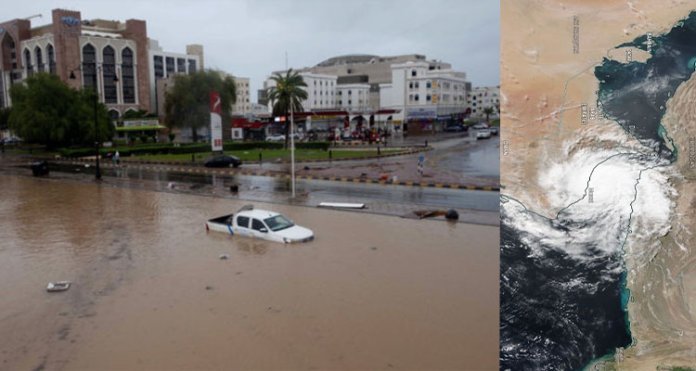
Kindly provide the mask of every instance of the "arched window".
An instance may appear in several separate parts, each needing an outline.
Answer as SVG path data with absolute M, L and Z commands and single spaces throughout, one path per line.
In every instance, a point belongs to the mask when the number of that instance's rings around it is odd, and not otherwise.
M 51 74 L 55 74 L 56 70 L 54 69 L 56 68 L 55 63 L 55 58 L 54 49 L 53 47 L 50 43 L 47 47 L 47 53 L 48 59 L 49 71 Z
M 133 54 L 130 48 L 125 47 L 122 52 L 121 81 L 122 79 L 122 91 L 123 99 L 124 103 L 135 103 L 134 75 L 133 58 Z
M 25 65 L 27 73 L 27 76 L 32 76 L 33 74 L 33 67 L 31 61 L 31 52 L 27 49 L 24 50 Z
M 42 52 L 41 47 L 37 46 L 34 51 L 35 55 L 37 70 L 37 72 L 44 72 L 44 66 Z
M 87 88 L 96 89 L 96 51 L 94 47 L 90 44 L 86 44 L 82 49 L 82 53 L 83 65 L 82 69 L 83 75 L 83 87 Z
M 115 58 L 115 50 L 110 46 L 106 46 L 103 51 L 102 77 L 104 86 L 104 103 L 117 103 L 117 91 L 115 77 L 116 79 Z

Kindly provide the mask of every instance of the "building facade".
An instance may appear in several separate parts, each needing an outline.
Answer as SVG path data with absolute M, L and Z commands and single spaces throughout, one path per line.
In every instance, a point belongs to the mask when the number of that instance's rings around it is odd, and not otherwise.
M 319 74 L 307 72 L 302 72 L 300 75 L 307 86 L 302 88 L 307 92 L 308 98 L 302 102 L 303 110 L 306 111 L 336 109 L 337 80 L 337 76 L 324 74 Z M 264 83 L 264 88 L 269 89 L 275 86 L 275 81 L 269 78 Z M 272 110 L 272 102 L 266 98 L 270 113 Z
M 500 86 L 492 86 L 490 87 L 475 87 L 468 95 L 468 104 L 471 110 L 471 115 L 474 117 L 482 118 L 486 117 L 485 110 L 487 108 L 491 108 L 493 112 L 489 117 L 499 117 L 500 97 Z
M 393 122 L 401 127 L 403 123 L 412 122 L 430 125 L 433 121 L 448 120 L 455 118 L 461 119 L 468 108 L 467 98 L 471 85 L 467 82 L 465 73 L 454 71 L 450 69 L 431 69 L 427 62 L 409 62 L 393 65 L 391 83 L 380 84 L 380 94 L 381 108 L 399 111 L 392 116 Z
M 235 81 L 236 95 L 236 101 L 232 109 L 232 114 L 236 116 L 244 116 L 249 115 L 252 111 L 252 102 L 250 102 L 250 92 L 249 87 L 250 79 L 245 77 L 233 77 Z
M 330 58 L 314 66 L 297 70 L 307 84 L 308 99 L 303 104 L 305 111 L 318 111 L 323 115 L 322 111 L 334 110 L 348 116 L 352 122 L 353 118 L 363 118 L 375 115 L 374 120 L 383 123 L 388 122 L 401 129 L 404 122 L 462 119 L 467 113 L 467 97 L 472 85 L 466 79 L 465 73 L 452 70 L 450 64 L 435 60 L 427 60 L 425 56 L 417 54 L 383 57 L 372 55 L 349 55 Z M 264 83 L 265 90 L 275 83 L 269 78 Z M 286 71 L 273 72 L 283 75 Z
M 177 53 L 164 51 L 156 40 L 150 39 L 148 46 L 148 55 L 149 67 L 148 71 L 150 94 L 150 105 L 155 113 L 160 117 L 163 113 L 163 104 L 162 100 L 163 96 L 159 89 L 163 81 L 170 81 L 167 85 L 171 85 L 171 79 L 177 74 L 192 74 L 199 70 L 203 69 L 203 46 L 196 44 L 186 46 L 187 53 Z
M 0 24 L 0 60 L 0 106 L 5 107 L 12 105 L 8 90 L 14 84 L 19 83 L 35 73 L 42 72 L 54 74 L 70 86 L 76 88 L 89 88 L 96 87 L 100 101 L 106 105 L 112 118 L 117 118 L 129 110 L 150 110 L 150 92 L 148 78 L 147 39 L 147 30 L 145 21 L 133 19 L 124 22 L 103 20 L 82 20 L 80 12 L 56 9 L 52 13 L 52 23 L 43 26 L 32 28 L 29 20 L 17 19 Z

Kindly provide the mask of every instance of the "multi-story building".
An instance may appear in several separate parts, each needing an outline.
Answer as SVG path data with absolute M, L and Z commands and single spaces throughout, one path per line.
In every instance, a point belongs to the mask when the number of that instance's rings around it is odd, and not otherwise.
M 454 71 L 450 69 L 431 69 L 427 62 L 410 62 L 392 65 L 392 78 L 390 83 L 380 84 L 381 107 L 398 111 L 392 117 L 396 125 L 406 122 L 420 122 L 426 125 L 430 125 L 432 121 L 443 120 L 448 120 L 453 117 L 460 118 L 464 115 L 467 109 L 467 95 L 472 86 L 467 82 L 465 73 Z
M 500 97 L 500 86 L 491 86 L 489 87 L 475 87 L 468 95 L 468 104 L 471 110 L 471 114 L 472 116 L 481 118 L 486 116 L 485 111 L 486 108 L 490 108 L 493 110 L 489 117 L 499 117 Z
M 148 70 L 151 101 L 150 105 L 158 115 L 162 115 L 163 102 L 161 102 L 163 95 L 159 90 L 163 81 L 169 80 L 177 74 L 190 74 L 203 69 L 203 47 L 197 44 L 187 45 L 186 49 L 187 53 L 177 53 L 164 51 L 156 40 L 149 39 L 148 50 L 149 72 Z
M 352 129 L 368 119 L 377 124 L 392 129 L 396 123 L 401 130 L 403 122 L 412 121 L 440 121 L 461 119 L 467 112 L 467 94 L 471 87 L 464 72 L 453 71 L 450 64 L 435 60 L 427 61 L 424 55 L 412 54 L 403 56 L 383 57 L 368 55 L 353 55 L 331 58 L 313 67 L 297 70 L 307 84 L 308 98 L 303 104 L 304 111 L 315 111 L 310 115 L 312 123 L 323 123 L 327 126 L 333 126 L 336 121 L 342 122 L 347 115 Z M 264 84 L 265 89 L 275 84 L 269 78 Z M 285 71 L 273 72 L 283 75 Z
M 0 106 L 5 107 L 11 105 L 9 90 L 11 86 L 38 72 L 45 72 L 57 75 L 63 81 L 74 88 L 89 87 L 96 87 L 101 102 L 105 103 L 113 119 L 119 117 L 128 110 L 150 110 L 150 93 L 148 77 L 148 51 L 146 22 L 142 20 L 130 19 L 123 22 L 97 19 L 91 20 L 83 20 L 79 11 L 56 9 L 52 11 L 52 23 L 32 28 L 29 19 L 15 19 L 0 24 Z
M 354 111 L 364 112 L 370 109 L 370 84 L 361 83 L 354 83 L 350 84 L 339 84 L 336 90 L 337 97 L 336 108 L 350 112 L 356 112 Z
M 236 101 L 234 105 L 233 104 L 232 114 L 238 116 L 244 116 L 250 114 L 252 110 L 252 104 L 250 101 L 249 85 L 250 79 L 245 77 L 234 77 L 235 82 L 236 86 Z
M 307 93 L 308 98 L 302 102 L 303 110 L 306 111 L 335 109 L 336 103 L 337 77 L 333 75 L 329 75 L 306 72 L 299 73 L 307 86 L 303 88 Z M 268 89 L 275 86 L 275 80 L 269 79 L 264 82 L 264 87 Z M 269 110 L 272 110 L 272 102 L 267 101 Z

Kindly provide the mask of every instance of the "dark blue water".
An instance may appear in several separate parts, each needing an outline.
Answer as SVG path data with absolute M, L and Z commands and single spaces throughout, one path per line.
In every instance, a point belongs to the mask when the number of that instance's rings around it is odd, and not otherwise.
M 533 239 L 529 246 L 521 240 L 520 234 L 526 232 L 514 230 L 504 219 L 501 225 L 501 282 L 500 286 L 501 312 L 501 370 L 577 370 L 592 360 L 613 352 L 615 348 L 630 345 L 631 337 L 625 323 L 625 314 L 621 304 L 621 258 L 619 254 L 607 254 L 596 246 L 587 246 L 587 254 L 579 258 L 545 245 L 542 239 Z M 570 233 L 584 226 L 576 224 L 559 224 L 538 217 L 540 223 L 553 224 L 555 229 Z
M 605 58 L 600 66 L 595 68 L 595 75 L 599 82 L 599 103 L 607 117 L 619 123 L 623 128 L 664 157 L 671 157 L 675 155 L 668 147 L 661 126 L 661 121 L 666 109 L 667 102 L 674 94 L 678 86 L 690 78 L 696 66 L 696 12 L 692 12 L 687 18 L 677 23 L 668 33 L 651 36 L 651 46 L 648 50 L 648 35 L 642 35 L 631 42 L 620 45 L 620 47 L 633 47 L 649 51 L 651 55 L 645 63 L 640 62 L 622 63 Z

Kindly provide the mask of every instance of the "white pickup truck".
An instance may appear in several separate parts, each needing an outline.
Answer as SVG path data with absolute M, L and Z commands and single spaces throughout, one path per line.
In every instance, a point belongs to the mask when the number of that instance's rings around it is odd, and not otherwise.
M 311 230 L 294 224 L 291 220 L 278 213 L 266 210 L 254 209 L 252 205 L 246 205 L 240 209 L 237 213 L 226 215 L 211 219 L 206 222 L 206 230 L 220 232 L 249 237 L 256 238 L 285 243 L 306 242 L 314 239 L 314 235 Z

